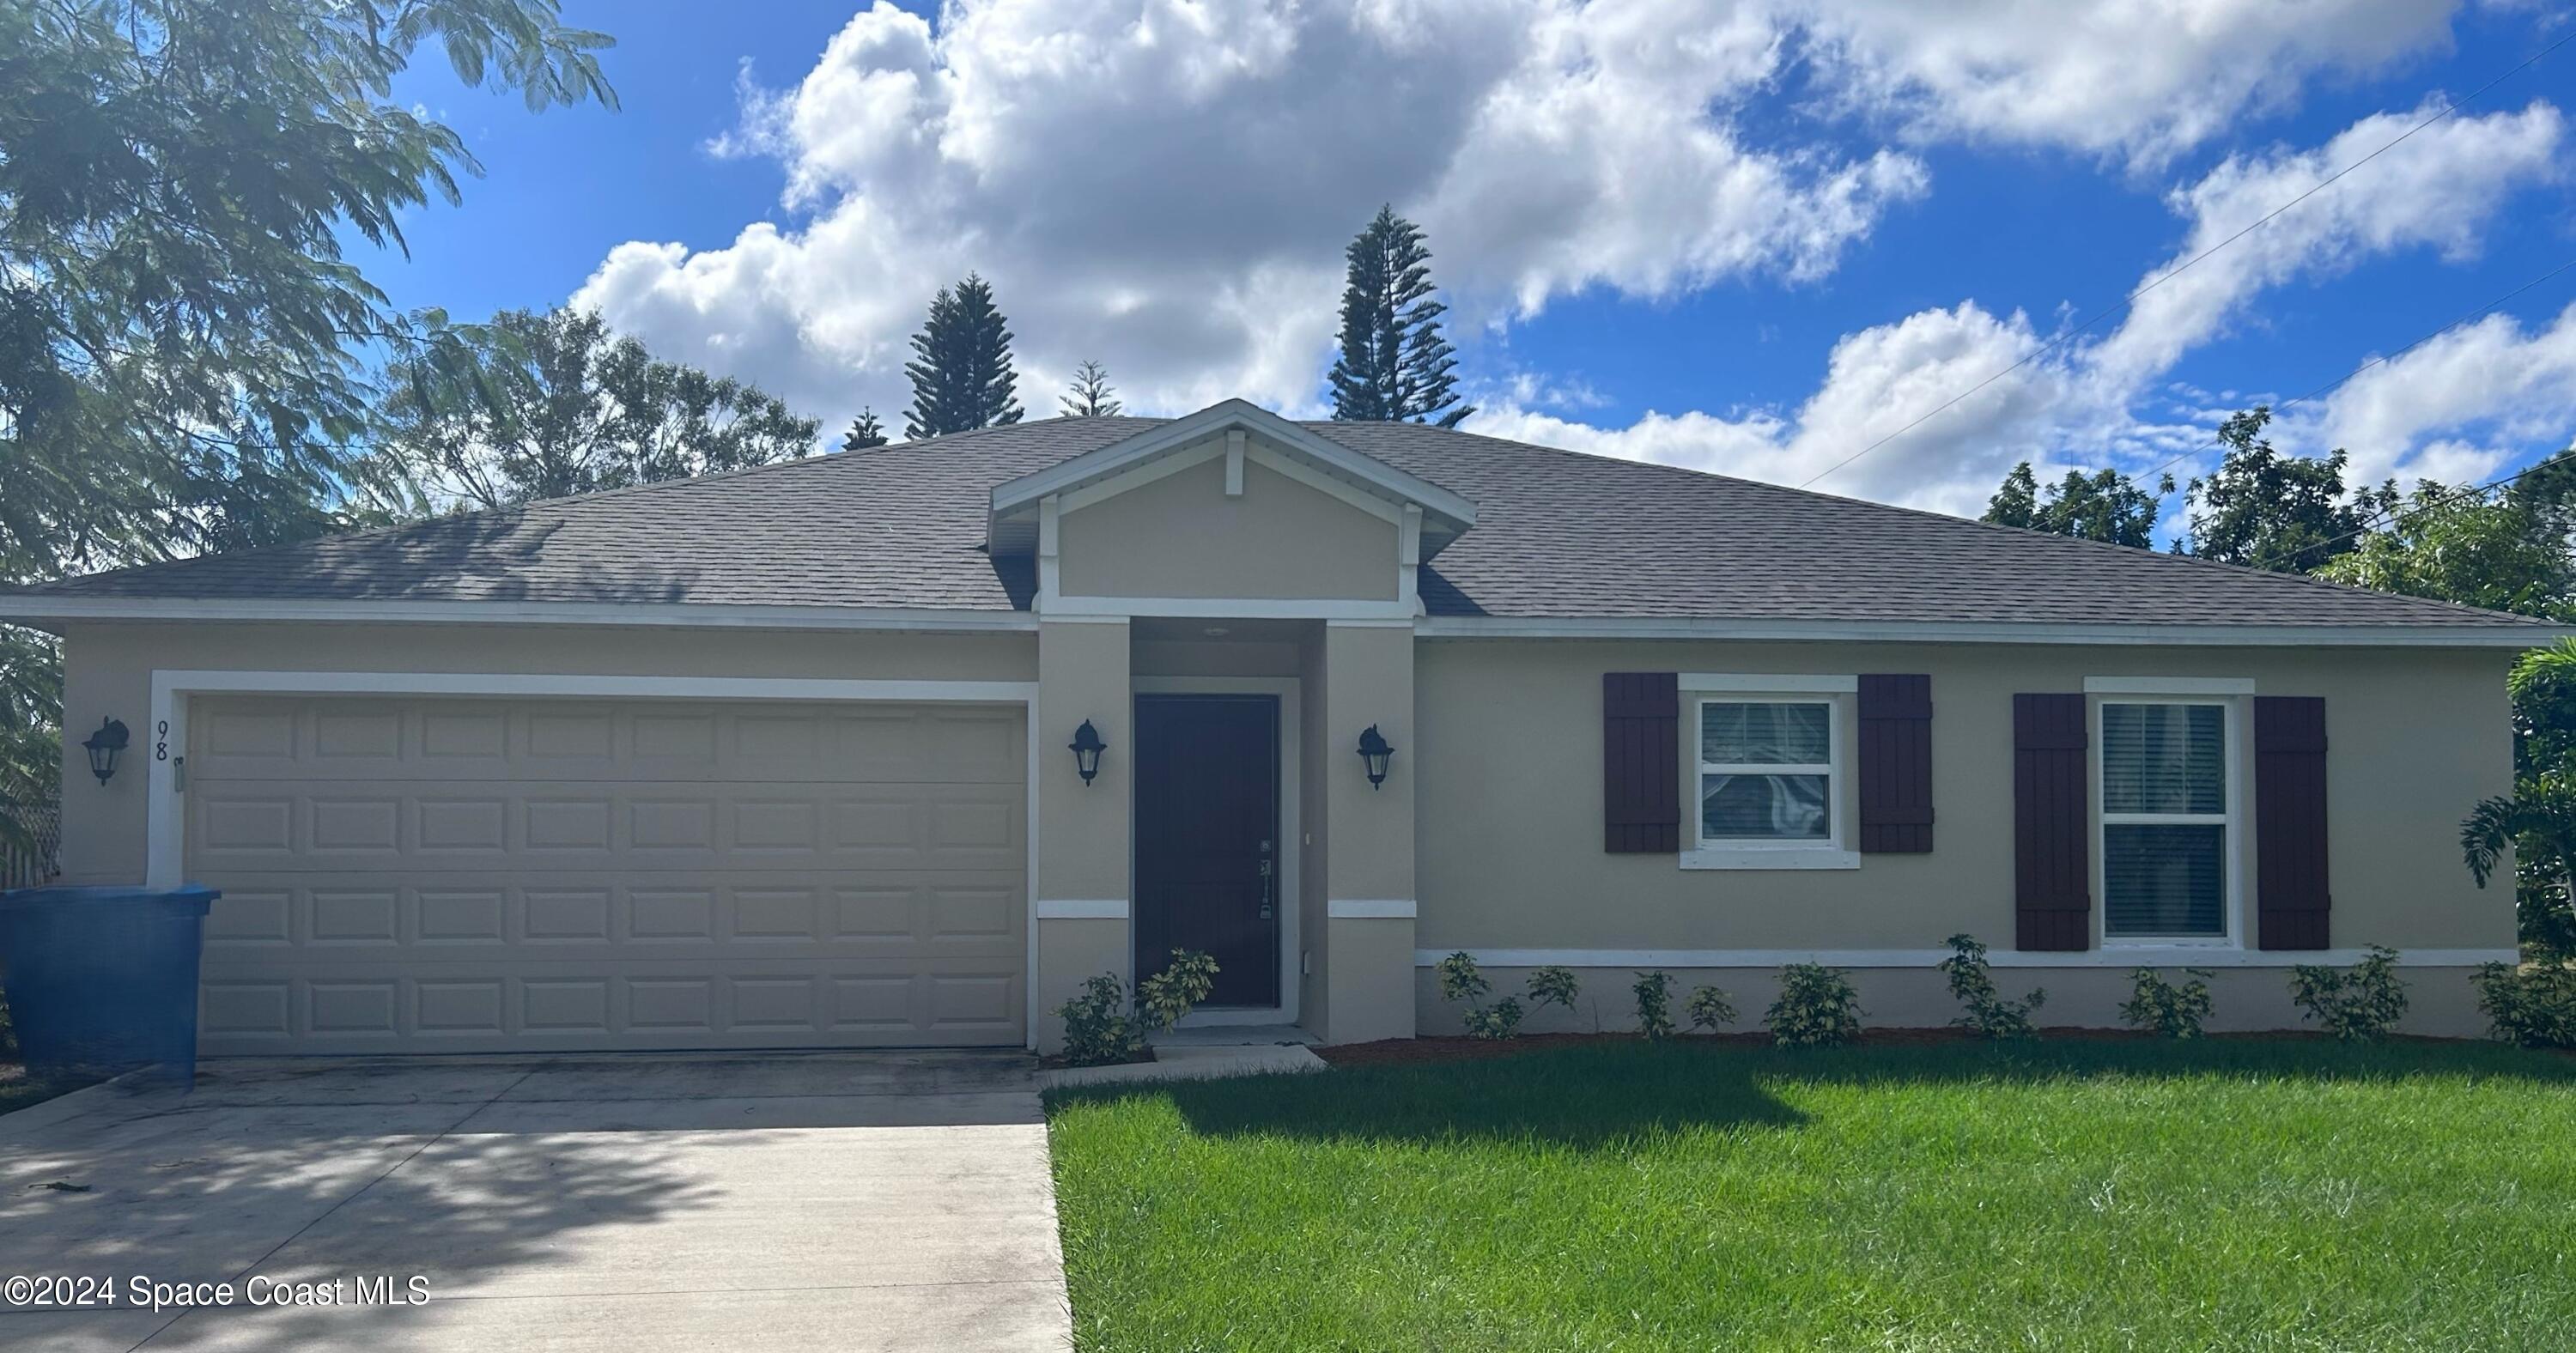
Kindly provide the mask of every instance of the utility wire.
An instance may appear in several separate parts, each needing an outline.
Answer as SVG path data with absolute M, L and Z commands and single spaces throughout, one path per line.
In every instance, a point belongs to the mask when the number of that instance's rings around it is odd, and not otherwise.
M 2067 331 L 1957 395 L 1799 483 L 1804 489 L 1835 473 L 2083 334 L 2107 316 L 2133 307 L 2141 297 L 2242 238 L 2430 126 L 2442 120 L 2576 38 L 2576 29 L 2396 136 L 2230 236 L 2125 295 L 2120 301 L 2096 311 L 2073 330 Z
M 2271 407 L 2275 413 L 2326 394 L 2372 369 L 2390 362 L 2448 332 L 2481 318 L 2517 297 L 2571 270 L 2576 270 L 2576 258 L 2570 260 L 2386 354 L 2374 357 L 2341 376 Z M 2149 480 L 2220 443 L 2214 434 L 2208 441 L 2197 445 L 2136 476 L 2140 480 Z

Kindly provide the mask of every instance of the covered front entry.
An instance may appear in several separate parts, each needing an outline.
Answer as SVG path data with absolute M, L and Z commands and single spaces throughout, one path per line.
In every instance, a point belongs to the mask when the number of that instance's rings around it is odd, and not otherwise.
M 1161 970 L 1174 949 L 1204 950 L 1219 964 L 1210 1008 L 1275 1010 L 1282 1005 L 1282 918 L 1294 901 L 1282 893 L 1284 862 L 1280 793 L 1281 699 L 1271 694 L 1156 693 L 1136 696 L 1136 726 L 1134 963 L 1139 978 Z
M 185 876 L 224 890 L 209 919 L 202 990 L 201 1043 L 207 1054 L 475 1052 L 1023 1044 L 1026 1032 L 1026 746 L 1022 709 L 1003 704 L 236 694 L 195 698 L 186 731 Z

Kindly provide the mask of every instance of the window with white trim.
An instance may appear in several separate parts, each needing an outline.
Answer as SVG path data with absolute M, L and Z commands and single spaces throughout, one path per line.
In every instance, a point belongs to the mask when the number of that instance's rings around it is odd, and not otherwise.
M 2103 934 L 2106 940 L 2226 940 L 2230 934 L 2237 821 L 2233 777 L 2230 773 L 2231 706 L 2220 700 L 2103 700 L 2098 707 L 2098 755 Z

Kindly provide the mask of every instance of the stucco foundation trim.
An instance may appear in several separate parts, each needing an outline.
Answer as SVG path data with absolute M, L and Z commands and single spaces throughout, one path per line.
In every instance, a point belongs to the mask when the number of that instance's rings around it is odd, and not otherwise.
M 1414 919 L 1417 915 L 1417 902 L 1413 899 L 1329 899 L 1328 904 L 1328 916 L 1332 919 Z
M 1801 950 L 1681 950 L 1471 949 L 1464 950 L 1481 966 L 1650 969 L 1657 968 L 1773 968 L 1802 962 L 1849 968 L 1929 968 L 1952 956 L 1948 949 Z M 2281 968 L 2303 965 L 2350 966 L 2365 958 L 2365 950 L 2271 951 L 2185 946 L 2137 946 L 2078 952 L 1989 951 L 1988 961 L 1993 967 L 2020 968 L 2138 967 Z M 2518 951 L 2509 949 L 2424 949 L 2400 951 L 2401 967 L 2471 967 L 2490 962 L 2518 962 Z M 1416 967 L 1434 967 L 1455 949 L 1416 949 Z
M 1041 920 L 1128 920 L 1132 914 L 1129 899 L 1070 899 L 1048 900 L 1042 899 L 1035 903 L 1037 917 Z

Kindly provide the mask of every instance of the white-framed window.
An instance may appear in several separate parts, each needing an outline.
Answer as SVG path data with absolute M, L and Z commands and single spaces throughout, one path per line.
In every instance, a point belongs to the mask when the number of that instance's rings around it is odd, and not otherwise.
M 2239 933 L 2238 871 L 2242 793 L 2236 768 L 2240 737 L 2237 702 L 2229 697 L 2124 693 L 2100 697 L 2095 704 L 2095 767 L 2099 806 L 2098 853 L 2103 943 L 2232 944 Z
M 1683 674 L 1687 784 L 1684 868 L 1834 868 L 1858 866 L 1857 853 L 1846 849 L 1846 710 L 1857 679 L 1828 677 L 1729 677 Z

